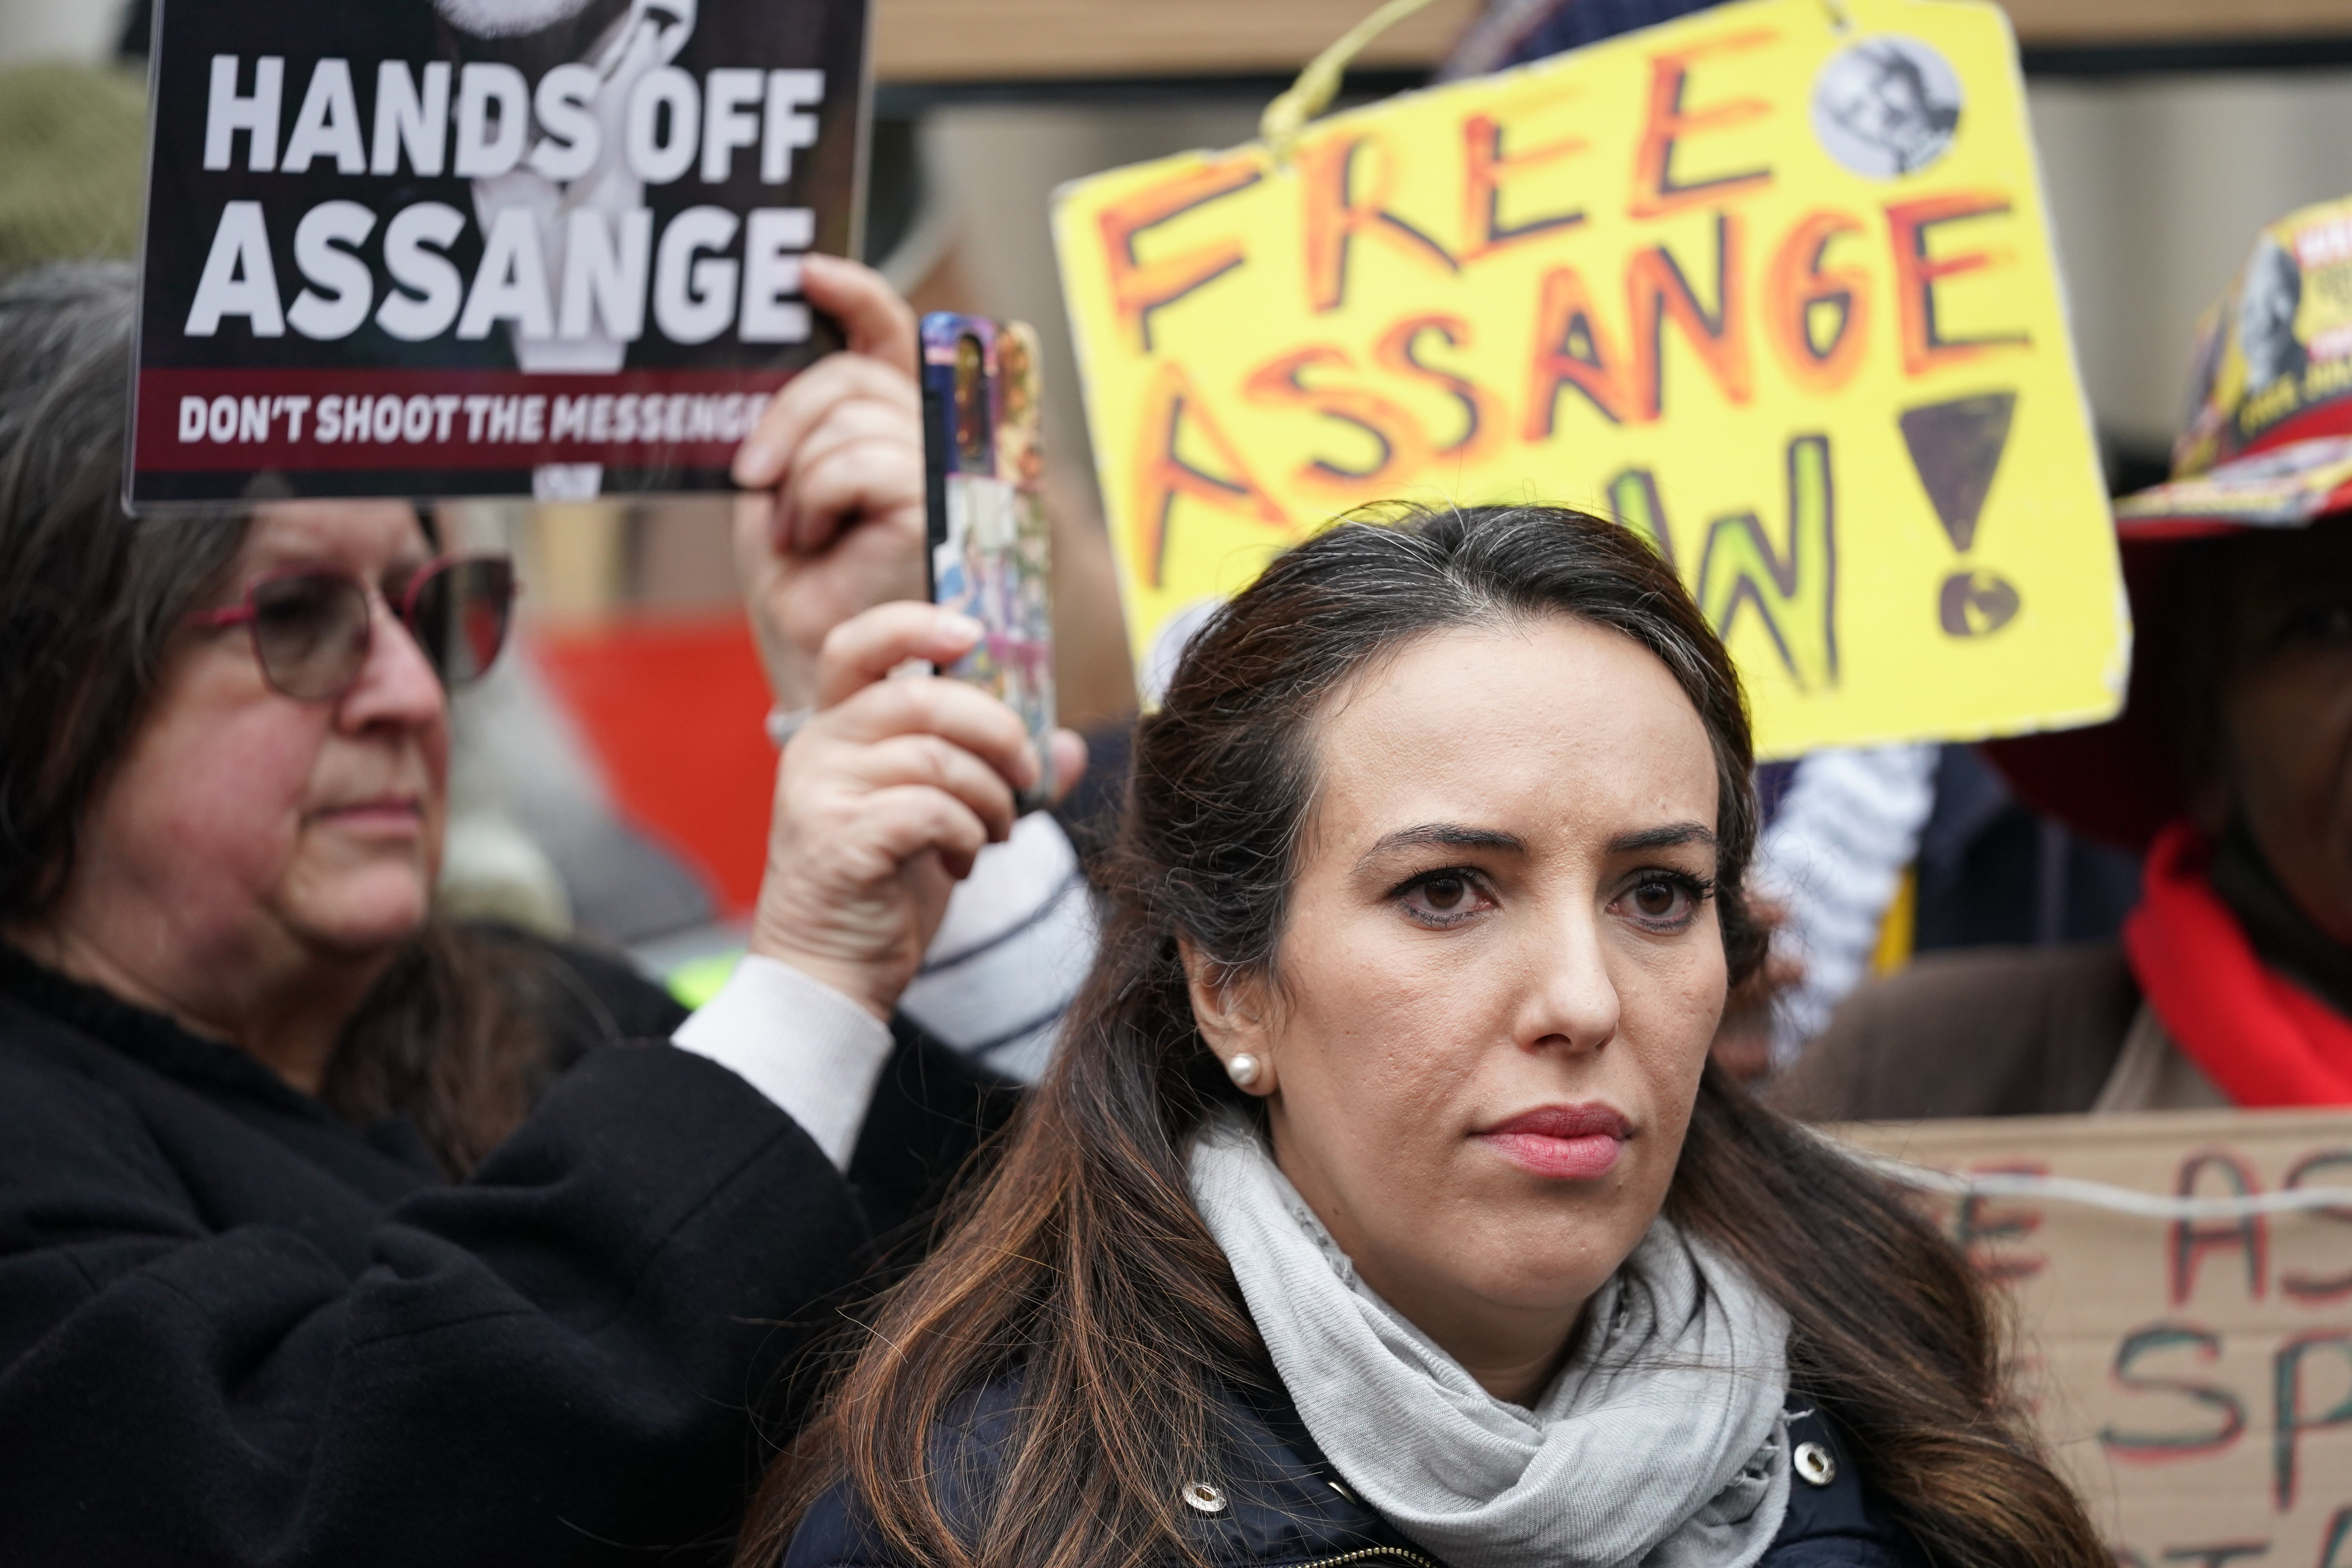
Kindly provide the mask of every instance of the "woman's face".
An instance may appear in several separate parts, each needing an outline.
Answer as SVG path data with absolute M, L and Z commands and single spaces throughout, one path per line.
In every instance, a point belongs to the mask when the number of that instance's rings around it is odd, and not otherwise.
M 1417 644 L 1347 690 L 1319 720 L 1318 788 L 1272 984 L 1240 982 L 1219 994 L 1195 983 L 1196 1008 L 1214 1048 L 1259 1056 L 1277 1161 L 1373 1289 L 1499 1393 L 1525 1400 L 1540 1389 L 1587 1300 L 1631 1252 L 1659 1211 L 1673 1175 L 1727 981 L 1712 889 L 1717 800 L 1714 758 L 1700 718 L 1662 663 L 1625 637 L 1577 621 L 1552 618 L 1445 634 Z
M 2222 724 L 2202 815 L 2208 830 L 2218 833 L 2232 812 L 2242 816 L 2264 858 L 2303 912 L 2335 942 L 2352 946 L 2352 523 L 2335 520 L 2301 531 L 2258 534 L 2241 541 L 2224 567 L 2220 600 Z
M 68 909 L 111 925 L 114 961 L 159 979 L 184 973 L 233 990 L 242 976 L 278 973 L 305 953 L 343 959 L 387 953 L 423 924 L 436 878 L 444 827 L 447 741 L 445 695 L 423 652 L 381 602 L 374 605 L 371 652 L 354 686 L 334 701 L 299 701 L 276 692 L 263 678 L 246 625 L 181 629 L 173 644 L 152 710 L 88 816 Z M 198 610 L 237 605 L 257 577 L 292 566 L 341 570 L 380 589 L 404 582 L 433 554 L 411 508 L 391 503 L 283 503 L 257 513 L 225 589 Z M 176 996 L 199 1016 L 221 1006 Z

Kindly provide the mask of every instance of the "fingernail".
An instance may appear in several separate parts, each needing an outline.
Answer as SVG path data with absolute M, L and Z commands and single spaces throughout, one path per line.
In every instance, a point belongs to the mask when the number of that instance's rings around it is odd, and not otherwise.
M 942 610 L 937 617 L 936 627 L 942 637 L 967 644 L 978 641 L 985 628 L 980 621 L 956 611 Z

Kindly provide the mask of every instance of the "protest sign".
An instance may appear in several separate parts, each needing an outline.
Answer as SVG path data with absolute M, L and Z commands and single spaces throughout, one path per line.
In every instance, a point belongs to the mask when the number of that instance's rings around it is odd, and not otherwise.
M 866 17 L 861 0 L 173 0 L 158 4 L 130 500 L 138 504 L 286 495 L 551 494 L 723 488 L 732 451 L 775 387 L 835 342 L 798 296 L 802 254 L 850 251 L 857 194 Z
M 1765 754 L 1920 736 L 1973 737 L 2098 720 L 2118 706 L 2129 640 L 2105 502 L 2060 297 L 2011 34 L 1996 6 L 1948 0 L 1743 0 L 1527 68 L 1404 96 L 1314 122 L 1287 148 L 1190 153 L 1079 181 L 1057 199 L 1055 237 L 1139 664 L 1151 679 L 1205 606 L 1240 587 L 1276 552 L 1354 504 L 1538 500 L 1584 505 L 1644 532 L 1681 573 L 1740 661 Z
M 2352 1206 L 2222 1217 L 2150 1217 L 2042 1194 L 1928 1199 L 1945 1228 L 2015 1304 L 2024 1392 L 2056 1461 L 2086 1499 L 2122 1568 L 2265 1563 L 2270 1568 L 2352 1568 Z M 2154 1196 L 2212 1199 L 2352 1185 L 2352 1113 L 2288 1110 L 1965 1121 L 1836 1129 L 1861 1147 L 1948 1172 L 2084 1180 Z

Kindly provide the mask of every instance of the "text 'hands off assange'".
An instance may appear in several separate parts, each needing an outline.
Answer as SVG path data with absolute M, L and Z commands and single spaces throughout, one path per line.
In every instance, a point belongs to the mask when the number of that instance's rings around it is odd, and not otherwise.
M 744 343 L 793 343 L 808 339 L 809 311 L 798 299 L 801 256 L 814 241 L 811 208 L 689 206 L 669 217 L 656 240 L 648 206 L 576 204 L 544 237 L 539 204 L 504 205 L 491 216 L 470 281 L 450 258 L 470 219 L 450 204 L 424 200 L 399 208 L 376 236 L 378 214 L 359 201 L 330 200 L 308 207 L 295 226 L 291 254 L 304 287 L 289 303 L 280 291 L 264 205 L 241 199 L 225 204 L 184 327 L 189 338 L 212 338 L 227 319 L 243 318 L 256 338 L 343 339 L 370 320 L 400 341 L 482 340 L 504 321 L 527 338 L 638 340 L 646 332 L 648 300 L 657 333 L 677 344 L 707 343 L 732 327 Z M 760 182 L 782 185 L 792 176 L 794 151 L 814 146 L 825 73 L 813 69 L 713 68 L 700 80 L 677 66 L 651 70 L 635 84 L 615 125 L 593 111 L 599 75 L 586 64 L 557 65 L 533 84 L 509 64 L 383 61 L 377 66 L 373 115 L 363 121 L 348 59 L 317 60 L 280 151 L 287 62 L 273 55 L 254 60 L 247 87 L 238 56 L 212 57 L 203 168 L 227 171 L 242 135 L 248 173 L 299 176 L 321 163 L 357 181 L 451 175 L 488 182 L 529 172 L 553 187 L 593 174 L 657 187 L 692 177 L 713 186 L 731 178 L 738 157 L 756 157 Z M 372 248 L 394 286 L 376 299 Z M 616 132 L 620 159 L 604 157 Z

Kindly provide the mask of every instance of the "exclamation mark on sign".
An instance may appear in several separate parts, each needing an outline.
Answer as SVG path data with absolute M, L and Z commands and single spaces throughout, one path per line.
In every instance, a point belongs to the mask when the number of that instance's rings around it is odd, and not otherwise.
M 1972 549 L 1976 529 L 2009 438 L 2017 395 L 2011 390 L 1916 407 L 1900 414 L 1898 421 L 1916 473 L 1955 551 L 1965 555 Z M 1939 618 L 1944 632 L 1957 637 L 1981 637 L 1997 631 L 2016 616 L 2021 602 L 2017 589 L 1999 574 L 1964 564 L 1946 577 L 1939 591 Z

